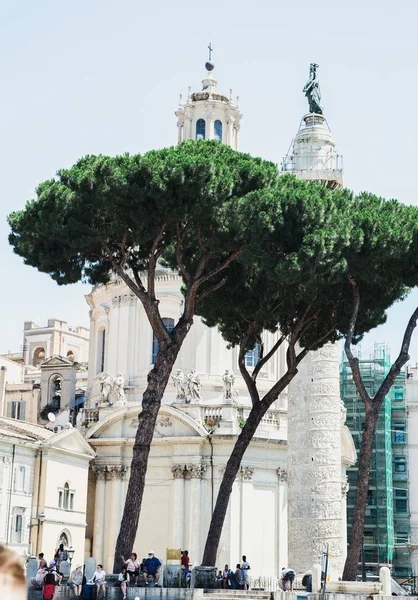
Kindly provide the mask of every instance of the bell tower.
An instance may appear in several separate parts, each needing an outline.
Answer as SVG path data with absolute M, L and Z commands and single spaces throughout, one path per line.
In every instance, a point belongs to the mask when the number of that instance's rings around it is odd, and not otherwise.
M 186 103 L 182 103 L 182 96 L 180 96 L 179 106 L 175 114 L 178 119 L 177 123 L 178 131 L 178 143 L 191 139 L 200 139 L 215 140 L 227 144 L 235 150 L 239 150 L 239 137 L 241 114 L 238 108 L 238 97 L 235 104 L 232 99 L 232 89 L 229 97 L 217 91 L 217 82 L 213 75 L 215 66 L 212 60 L 212 47 L 209 43 L 209 60 L 205 63 L 206 75 L 202 82 L 202 91 L 191 93 L 190 87 Z

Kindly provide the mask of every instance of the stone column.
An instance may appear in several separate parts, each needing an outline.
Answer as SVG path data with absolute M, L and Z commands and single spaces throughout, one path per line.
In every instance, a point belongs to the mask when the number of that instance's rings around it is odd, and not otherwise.
M 171 469 L 173 476 L 173 481 L 172 485 L 173 493 L 173 497 L 171 510 L 173 517 L 173 519 L 170 540 L 170 548 L 184 548 L 184 540 L 183 531 L 185 515 L 184 512 L 184 469 L 183 465 L 174 464 Z
M 213 112 L 209 112 L 206 116 L 206 139 L 210 140 L 214 139 L 214 118 L 215 116 Z
M 93 471 L 96 477 L 96 488 L 95 501 L 94 522 L 93 545 L 93 557 L 96 559 L 96 563 L 103 563 L 103 545 L 105 521 L 105 483 L 106 467 L 102 465 L 93 465 Z
M 287 470 L 281 467 L 277 467 L 278 483 L 278 505 L 277 510 L 278 520 L 277 543 L 276 545 L 277 549 L 277 571 L 279 574 L 283 566 L 288 564 L 288 554 L 287 541 L 288 537 L 287 516 L 287 506 L 288 502 L 287 493 L 287 481 L 288 477 Z
M 288 429 L 288 564 L 299 573 L 305 573 L 315 563 L 321 562 L 322 553 L 327 543 L 332 557 L 330 561 L 330 574 L 332 579 L 337 579 L 342 573 L 342 559 L 343 553 L 341 501 L 341 436 L 339 366 L 339 352 L 337 344 L 329 345 L 309 355 L 300 363 L 299 372 L 289 387 Z
M 189 515 L 185 514 L 185 518 L 189 520 L 188 536 L 185 540 L 186 545 L 185 549 L 188 549 L 192 564 L 195 565 L 200 564 L 202 556 L 201 539 L 201 481 L 206 470 L 206 465 L 200 464 L 192 464 L 185 467 L 185 479 L 189 481 L 189 504 L 190 510 Z
M 234 148 L 237 152 L 239 149 L 239 139 L 240 129 L 240 125 L 236 124 L 235 127 L 235 148 Z
M 177 123 L 178 131 L 178 143 L 181 143 L 182 141 L 183 122 L 183 121 L 179 119 Z
M 104 560 L 105 564 L 104 567 L 107 572 L 113 572 L 114 553 L 121 520 L 121 512 L 123 489 L 123 481 L 126 471 L 126 467 L 122 465 L 114 465 L 107 468 L 108 485 L 109 489 L 108 493 L 106 509 L 107 516 L 106 521 L 106 555 Z

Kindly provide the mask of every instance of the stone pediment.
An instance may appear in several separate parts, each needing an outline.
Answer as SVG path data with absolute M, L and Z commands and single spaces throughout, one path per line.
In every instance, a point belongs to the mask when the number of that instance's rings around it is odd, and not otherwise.
M 44 445 L 52 449 L 61 450 L 67 452 L 71 452 L 75 454 L 87 456 L 92 459 L 95 455 L 95 453 L 80 433 L 74 428 L 61 430 L 52 436 Z
M 74 363 L 70 360 L 61 356 L 53 355 L 44 361 L 40 366 L 41 369 L 48 368 L 54 368 L 73 367 Z
M 101 420 L 89 431 L 88 438 L 115 439 L 123 439 L 134 440 L 137 431 L 139 406 L 127 407 L 109 412 L 108 416 L 102 421 Z M 181 411 L 172 407 L 163 406 L 160 411 L 154 432 L 154 438 L 173 438 L 196 437 L 206 437 L 207 431 L 193 419 Z

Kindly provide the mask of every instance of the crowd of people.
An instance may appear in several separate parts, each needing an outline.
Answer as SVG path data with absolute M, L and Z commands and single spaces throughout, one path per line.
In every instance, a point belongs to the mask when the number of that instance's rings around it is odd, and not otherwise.
M 250 569 L 250 565 L 245 555 L 242 555 L 242 563 L 237 563 L 235 571 L 229 568 L 229 564 L 226 564 L 223 570 L 219 570 L 217 577 L 217 582 L 218 588 L 225 589 L 246 590 L 250 590 L 250 578 L 249 573 Z

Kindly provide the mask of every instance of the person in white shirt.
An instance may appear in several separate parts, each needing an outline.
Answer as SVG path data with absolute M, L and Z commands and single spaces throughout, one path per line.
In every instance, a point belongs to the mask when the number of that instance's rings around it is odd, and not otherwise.
M 41 567 L 43 568 L 39 568 L 37 572 L 36 577 L 31 579 L 30 582 L 36 589 L 42 589 L 44 582 L 45 576 L 47 572 L 47 568 Z
M 242 558 L 241 568 L 243 589 L 245 590 L 249 590 L 250 588 L 250 579 L 249 575 L 250 565 L 247 561 L 247 559 L 245 555 L 243 555 Z
M 102 590 L 103 594 L 104 597 L 106 593 L 106 574 L 101 564 L 98 564 L 96 570 L 93 575 L 93 580 L 96 584 L 97 588 L 97 598 L 99 595 L 100 590 Z
M 123 594 L 123 600 L 126 600 L 127 586 L 128 579 L 126 567 L 123 567 L 120 574 L 118 576 L 118 584 L 120 587 Z
M 281 573 L 281 575 L 282 587 L 284 591 L 293 591 L 293 583 L 295 578 L 296 572 L 292 569 L 283 567 Z

